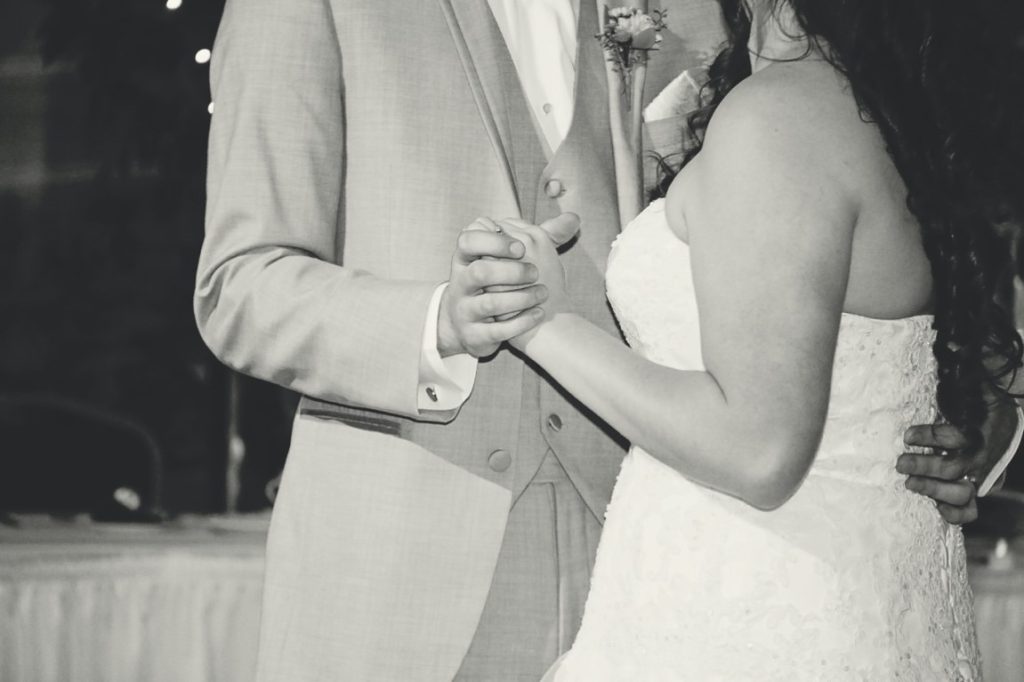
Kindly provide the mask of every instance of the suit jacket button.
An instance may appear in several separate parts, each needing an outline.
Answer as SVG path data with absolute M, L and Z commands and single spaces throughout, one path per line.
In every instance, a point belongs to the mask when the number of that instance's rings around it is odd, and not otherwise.
M 510 453 L 502 449 L 498 449 L 491 453 L 488 460 L 488 465 L 493 471 L 501 473 L 507 471 L 511 465 L 512 461 L 512 457 Z
M 566 191 L 562 182 L 557 179 L 550 179 L 545 184 L 545 193 L 550 198 L 557 198 L 563 195 Z
M 559 415 L 554 413 L 548 416 L 547 423 L 548 427 L 553 431 L 557 432 L 561 430 L 563 425 L 562 421 Z

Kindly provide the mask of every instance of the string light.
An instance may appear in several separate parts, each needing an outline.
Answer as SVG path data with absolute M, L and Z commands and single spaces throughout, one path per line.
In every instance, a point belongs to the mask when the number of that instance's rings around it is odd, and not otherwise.
M 203 48 L 196 52 L 195 57 L 195 62 L 199 64 L 205 64 L 209 62 L 211 58 L 211 52 L 208 48 Z
M 176 10 L 182 6 L 182 0 L 166 0 L 166 8 L 169 10 Z

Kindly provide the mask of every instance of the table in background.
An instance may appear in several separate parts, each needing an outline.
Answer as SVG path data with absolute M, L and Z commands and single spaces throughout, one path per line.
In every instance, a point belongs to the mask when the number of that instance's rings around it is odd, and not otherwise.
M 270 516 L 250 517 L 200 517 L 157 526 L 52 522 L 29 518 L 18 528 L 0 526 L 0 682 L 250 682 L 254 678 L 266 531 Z M 978 632 L 986 682 L 1024 682 L 1024 537 L 1011 544 L 1017 567 L 1002 571 L 972 563 L 969 576 L 975 593 Z M 975 538 L 968 543 L 969 556 L 980 561 L 990 554 L 995 541 Z
M 1016 565 L 999 569 L 973 563 L 969 567 L 969 577 L 975 598 L 975 612 L 979 646 L 982 654 L 983 679 L 987 682 L 1024 682 L 1024 541 L 1024 537 L 1011 544 L 1011 554 Z M 968 541 L 968 553 L 979 558 L 991 555 L 995 540 L 973 539 Z
M 249 517 L 196 517 L 162 525 L 64 523 L 25 517 L 18 528 L 0 526 L 0 682 L 250 682 L 254 679 L 266 532 L 270 516 Z

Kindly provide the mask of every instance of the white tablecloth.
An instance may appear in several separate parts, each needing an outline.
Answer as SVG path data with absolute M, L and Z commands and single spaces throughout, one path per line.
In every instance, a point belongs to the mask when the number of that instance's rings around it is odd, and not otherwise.
M 1024 682 L 1024 565 L 1019 564 L 1013 570 L 995 570 L 984 567 L 971 567 L 970 580 L 975 596 L 975 608 L 978 639 L 983 661 L 984 682 Z
M 198 518 L 173 527 L 43 523 L 14 529 L 0 526 L 0 682 L 252 682 L 255 665 L 267 517 L 243 518 Z M 1024 556 L 1017 545 L 1018 566 L 1008 571 L 972 565 L 970 575 L 976 599 L 977 624 L 986 682 L 1024 682 Z M 992 541 L 972 542 L 972 556 L 986 556 Z
M 38 527 L 0 528 L 0 682 L 251 682 L 254 674 L 267 518 L 243 521 L 207 519 L 176 527 L 42 524 Z

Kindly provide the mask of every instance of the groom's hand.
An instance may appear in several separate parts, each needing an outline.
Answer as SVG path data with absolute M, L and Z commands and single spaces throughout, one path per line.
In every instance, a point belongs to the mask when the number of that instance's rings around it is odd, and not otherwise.
M 903 435 L 906 445 L 931 450 L 927 452 L 904 453 L 897 459 L 896 471 L 907 475 L 906 488 L 933 499 L 942 517 L 949 523 L 958 524 L 970 523 L 977 518 L 976 489 L 975 479 L 970 472 L 978 467 L 979 454 L 960 430 L 950 424 L 927 424 L 911 426 Z
M 463 353 L 483 357 L 493 354 L 504 341 L 524 333 L 543 321 L 545 315 L 537 306 L 547 300 L 547 289 L 537 284 L 538 272 L 534 265 L 520 261 L 525 252 L 524 244 L 502 232 L 494 222 L 488 219 L 478 219 L 460 234 L 452 261 L 450 278 L 440 302 L 438 322 L 438 351 L 442 357 Z
M 969 523 L 977 518 L 977 481 L 981 481 L 1010 447 L 1017 424 L 1017 412 L 1012 402 L 1002 401 L 992 407 L 981 429 L 984 445 L 979 448 L 954 426 L 946 424 L 915 425 L 909 428 L 904 435 L 905 444 L 930 449 L 928 453 L 905 453 L 897 460 L 897 471 L 908 475 L 906 488 L 935 499 L 942 517 L 951 523 Z

